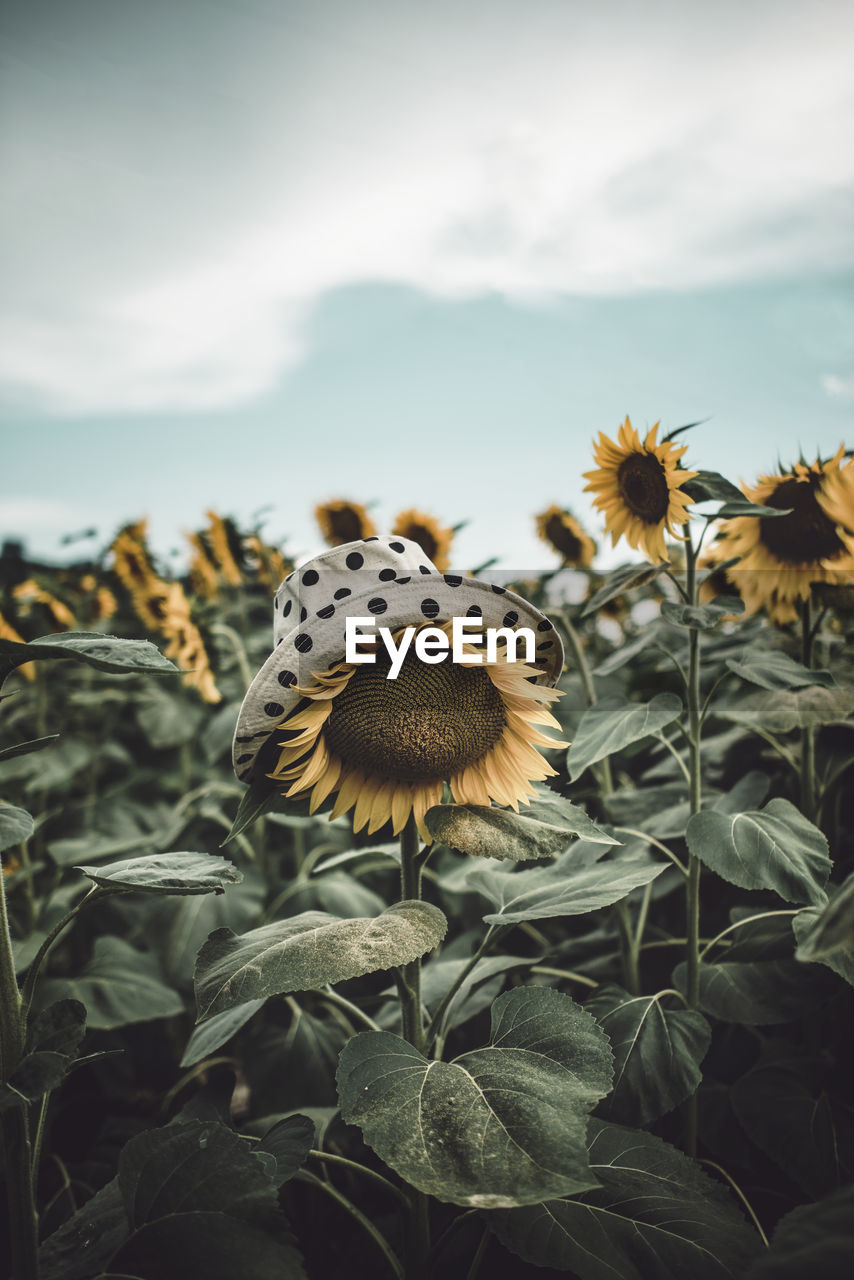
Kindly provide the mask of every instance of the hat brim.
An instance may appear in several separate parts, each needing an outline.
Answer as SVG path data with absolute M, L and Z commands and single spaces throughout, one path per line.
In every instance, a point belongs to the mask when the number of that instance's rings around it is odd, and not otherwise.
M 279 642 L 249 687 L 239 713 L 233 744 L 233 765 L 238 778 L 248 783 L 254 777 L 259 751 L 300 700 L 297 688 L 345 658 L 345 617 L 374 617 L 378 628 L 382 626 L 394 631 L 409 625 L 443 624 L 455 617 L 481 618 L 483 627 L 531 628 L 535 636 L 537 666 L 542 684 L 554 685 L 563 670 L 564 655 L 561 638 L 546 615 L 509 589 L 454 574 L 431 574 L 380 584 L 380 588 L 349 596 L 342 605 L 325 607 L 320 613 L 304 620 Z

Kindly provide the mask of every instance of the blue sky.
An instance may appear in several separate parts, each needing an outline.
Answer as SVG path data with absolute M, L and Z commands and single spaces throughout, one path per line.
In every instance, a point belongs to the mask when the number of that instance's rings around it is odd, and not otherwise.
M 467 526 L 457 542 L 461 568 L 495 554 L 510 568 L 549 564 L 532 531 L 532 514 L 554 501 L 573 507 L 599 535 L 581 480 L 595 432 L 614 433 L 627 412 L 638 427 L 709 418 L 693 435 L 686 462 L 748 480 L 777 461 L 854 443 L 854 306 L 852 12 L 846 3 L 582 4 L 573 0 L 486 4 L 231 0 L 137 5 L 114 0 L 11 0 L 3 16 L 2 154 L 7 196 L 0 219 L 5 297 L 0 323 L 0 536 L 24 536 L 33 552 L 52 554 L 62 533 L 93 524 L 106 540 L 119 522 L 148 513 L 156 546 L 166 552 L 213 507 L 243 519 L 268 505 L 267 531 L 297 553 L 316 548 L 313 503 L 334 495 L 375 502 L 380 525 L 413 503 Z

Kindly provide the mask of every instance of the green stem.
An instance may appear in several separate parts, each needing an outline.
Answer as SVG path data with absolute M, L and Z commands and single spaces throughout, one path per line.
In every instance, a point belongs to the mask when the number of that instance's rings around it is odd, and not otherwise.
M 639 966 L 639 950 L 635 943 L 635 932 L 628 900 L 625 898 L 615 904 L 614 912 L 619 932 L 625 989 L 632 995 L 638 995 L 641 988 Z
M 405 1273 L 399 1260 L 385 1238 L 368 1218 L 345 1196 L 329 1183 L 324 1181 L 313 1174 L 303 1169 L 296 1174 L 297 1180 L 309 1183 L 335 1200 L 362 1228 L 368 1236 L 372 1239 L 387 1261 L 394 1275 L 400 1280 L 409 1280 L 408 1273 Z
M 801 731 L 800 789 L 802 811 L 808 820 L 814 821 L 816 816 L 815 738 L 815 726 L 806 724 Z M 811 604 L 808 598 L 801 606 L 802 642 L 802 664 L 810 670 L 813 666 L 813 647 L 814 633 L 811 626 Z
M 564 980 L 578 983 L 592 989 L 598 987 L 600 983 L 584 975 L 572 970 L 567 970 L 546 966 L 534 965 L 529 972 L 533 974 L 556 977 Z
M 408 1209 L 409 1205 L 409 1200 L 406 1194 L 380 1174 L 372 1169 L 339 1155 L 312 1149 L 308 1154 L 309 1158 L 346 1169 L 382 1186 L 386 1192 L 392 1195 Z
M 41 967 L 48 953 L 60 934 L 85 906 L 96 898 L 108 896 L 122 890 L 106 890 L 94 884 L 88 892 L 51 930 L 41 945 L 28 969 L 22 992 L 22 1018 L 26 1020 Z
M 687 730 L 689 762 L 689 816 L 699 813 L 702 807 L 701 741 L 702 715 L 700 692 L 700 632 L 698 628 L 690 628 L 689 634 L 688 677 L 686 689 L 688 718 Z M 686 996 L 688 1009 L 696 1009 L 699 1002 L 700 972 L 700 900 L 701 862 L 697 856 L 689 852 L 686 892 Z M 683 528 L 686 538 L 686 592 L 689 606 L 697 605 L 696 559 L 697 554 L 690 535 L 690 527 L 687 523 Z M 686 1146 L 689 1155 L 695 1156 L 697 1145 L 697 1097 L 696 1092 L 688 1099 L 686 1119 Z
M 26 1104 L 5 1108 L 0 1117 L 0 1130 L 5 1160 L 6 1181 L 10 1234 L 11 1272 L 9 1280 L 38 1280 L 38 1217 L 33 1190 L 32 1161 Z
M 339 1008 L 353 1015 L 371 1030 L 378 1031 L 382 1028 L 366 1013 L 360 1008 L 342 996 L 331 987 L 327 985 L 320 994 L 323 1001 Z
M 802 908 L 773 910 L 760 913 L 735 922 L 726 928 L 705 944 L 700 959 L 702 960 L 708 952 L 730 933 L 742 927 L 755 921 L 773 917 L 794 916 L 807 908 Z
M 434 1012 L 425 1033 L 425 1041 L 428 1049 L 433 1049 L 436 1039 L 442 1035 L 444 1018 L 455 995 L 480 959 L 497 940 L 509 931 L 508 927 L 491 925 L 472 956 L 451 984 Z

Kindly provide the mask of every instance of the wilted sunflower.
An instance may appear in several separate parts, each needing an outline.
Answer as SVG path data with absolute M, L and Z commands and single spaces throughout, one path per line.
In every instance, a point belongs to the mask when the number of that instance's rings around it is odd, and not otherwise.
M 678 487 L 692 479 L 699 473 L 682 469 L 678 463 L 688 448 L 665 441 L 657 443 L 658 422 L 653 427 L 642 442 L 627 416 L 619 431 L 616 444 L 600 431 L 598 443 L 594 442 L 594 457 L 600 469 L 583 473 L 588 482 L 584 490 L 595 492 L 594 504 L 606 516 L 606 530 L 611 533 L 613 546 L 623 535 L 631 547 L 641 550 L 655 564 L 667 559 L 664 538 L 665 529 L 673 538 L 682 538 L 675 528 L 687 521 L 689 497 Z
M 341 499 L 336 499 L 316 506 L 314 513 L 324 539 L 329 546 L 340 546 L 352 541 L 363 540 L 376 535 L 376 528 L 365 507 L 361 504 Z
M 854 517 L 852 464 L 842 467 L 843 445 L 832 458 L 808 464 L 801 460 L 790 470 L 760 477 L 755 487 L 741 486 L 749 501 L 781 510 L 791 509 L 788 515 L 771 518 L 737 517 L 722 522 L 730 555 L 740 557 L 739 563 L 729 572 L 745 602 L 748 615 L 765 607 L 774 621 L 782 625 L 796 618 L 798 603 L 810 599 L 811 584 L 823 582 L 840 585 L 851 582 L 854 574 Z
M 388 660 L 379 656 L 367 666 L 339 662 L 297 690 L 309 705 L 302 703 L 278 727 L 286 732 L 277 766 L 269 776 L 288 784 L 287 797 L 311 793 L 310 812 L 336 791 L 333 818 L 354 808 L 354 829 L 372 833 L 391 819 L 395 835 L 401 831 L 412 812 L 424 842 L 432 839 L 424 823 L 425 811 L 442 800 L 443 784 L 447 780 L 456 802 L 489 805 L 491 799 L 515 809 L 536 795 L 530 784 L 556 774 L 535 748 L 568 745 L 545 736 L 534 725 L 560 726 L 547 709 L 560 691 L 531 682 L 538 671 L 522 662 L 509 663 L 500 651 L 496 662 L 479 665 L 456 664 L 447 656 L 441 664 L 423 664 L 410 647 L 397 679 L 387 680 Z M 451 622 L 441 628 L 450 636 Z M 479 652 L 468 644 L 466 653 Z
M 564 565 L 588 568 L 592 563 L 596 550 L 595 544 L 572 514 L 556 505 L 553 505 L 535 517 L 538 535 L 562 556 Z
M 418 544 L 440 573 L 446 572 L 450 566 L 450 550 L 454 534 L 453 529 L 442 526 L 436 518 L 428 514 L 412 508 L 398 514 L 393 523 L 391 533 L 408 539 Z

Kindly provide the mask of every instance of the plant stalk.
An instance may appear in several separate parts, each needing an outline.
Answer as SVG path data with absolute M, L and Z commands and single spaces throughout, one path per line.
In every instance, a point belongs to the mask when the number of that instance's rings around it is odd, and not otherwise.
M 816 798 L 815 751 L 815 726 L 806 724 L 801 731 L 800 792 L 802 812 L 809 821 L 814 822 L 817 814 Z M 813 645 L 814 635 L 812 628 L 811 603 L 809 598 L 801 603 L 802 646 L 802 665 L 812 670 L 814 663 Z
M 700 628 L 690 628 L 689 633 L 689 649 L 686 694 L 688 717 L 689 796 L 689 818 L 702 809 L 701 737 L 702 721 L 702 707 L 700 693 Z M 686 996 L 688 1009 L 696 1009 L 699 1003 L 700 969 L 700 898 L 701 862 L 697 856 L 689 852 L 686 888 Z M 697 553 L 690 536 L 690 527 L 687 523 L 683 528 L 686 538 L 686 592 L 689 608 L 697 605 L 696 559 Z M 687 1123 L 686 1146 L 689 1155 L 695 1156 L 697 1144 L 697 1097 L 695 1092 L 687 1102 Z

